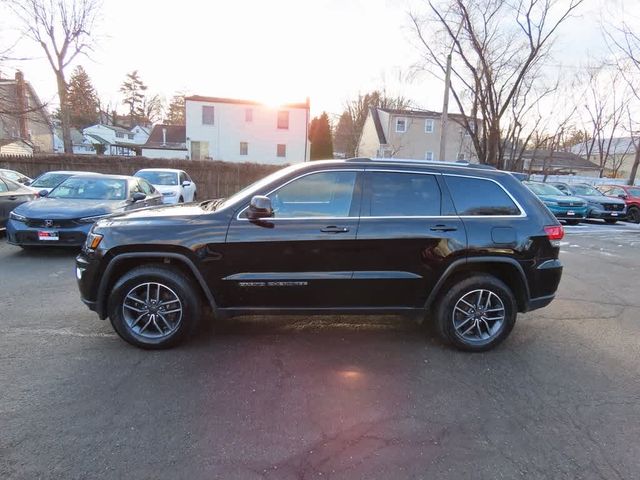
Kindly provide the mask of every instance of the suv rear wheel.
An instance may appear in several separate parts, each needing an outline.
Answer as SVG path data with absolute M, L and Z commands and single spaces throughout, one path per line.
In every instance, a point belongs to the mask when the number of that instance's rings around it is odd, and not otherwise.
M 138 347 L 149 349 L 160 349 L 172 347 L 188 337 L 194 330 L 198 322 L 200 311 L 200 302 L 191 279 L 176 269 L 162 265 L 136 267 L 124 275 L 117 281 L 110 296 L 108 307 L 109 318 L 115 330 L 122 339 Z
M 448 291 L 439 304 L 435 320 L 441 337 L 459 349 L 467 351 L 477 352 L 490 350 L 503 341 L 510 333 L 515 323 L 517 312 L 517 306 L 515 298 L 511 290 L 501 280 L 489 275 L 480 275 L 476 274 L 452 284 Z

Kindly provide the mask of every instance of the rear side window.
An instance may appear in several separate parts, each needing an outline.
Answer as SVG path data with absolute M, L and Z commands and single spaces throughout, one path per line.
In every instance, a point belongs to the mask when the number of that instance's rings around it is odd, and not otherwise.
M 459 215 L 471 216 L 480 215 L 519 215 L 521 212 L 506 192 L 497 184 L 489 180 L 465 177 L 449 176 L 448 174 L 445 179 L 452 196 L 456 210 Z
M 369 186 L 370 216 L 439 216 L 441 212 L 441 193 L 435 176 L 428 174 L 385 172 L 368 172 Z

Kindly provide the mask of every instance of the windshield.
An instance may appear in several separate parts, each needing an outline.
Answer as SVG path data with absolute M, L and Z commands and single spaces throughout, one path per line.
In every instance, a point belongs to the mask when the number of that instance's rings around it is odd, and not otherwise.
M 270 183 L 289 174 L 291 172 L 301 168 L 305 164 L 297 164 L 279 170 L 251 184 L 220 203 L 215 205 L 215 209 L 222 209 L 235 204 L 245 197 L 251 195 Z
M 93 178 L 73 177 L 68 179 L 51 191 L 47 198 L 70 199 L 97 200 L 125 200 L 127 191 L 126 180 L 116 179 L 105 179 Z
M 628 195 L 635 197 L 640 197 L 640 188 L 628 188 L 627 191 Z
M 24 178 L 26 178 L 16 172 L 9 170 L 0 170 L 0 175 L 3 175 L 4 177 L 17 182 Z
M 560 190 L 553 186 L 548 184 L 543 183 L 531 182 L 523 182 L 527 187 L 537 195 L 544 195 L 565 196 Z
M 603 194 L 595 188 L 588 185 L 571 185 L 570 187 L 573 193 L 578 195 L 595 196 L 603 196 Z
M 54 188 L 66 179 L 72 175 L 68 173 L 45 173 L 39 177 L 32 183 L 31 187 L 50 188 Z
M 178 174 L 175 172 L 153 171 L 143 171 L 136 173 L 135 177 L 136 176 L 142 178 L 146 180 L 153 185 L 174 186 L 178 186 Z

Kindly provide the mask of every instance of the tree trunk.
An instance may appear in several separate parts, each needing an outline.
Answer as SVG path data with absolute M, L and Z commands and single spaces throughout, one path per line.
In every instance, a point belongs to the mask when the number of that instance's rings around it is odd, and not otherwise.
M 637 144 L 634 161 L 631 171 L 628 183 L 630 185 L 634 185 L 635 180 L 638 169 L 640 162 L 640 143 Z
M 498 168 L 500 167 L 498 158 L 499 154 L 500 132 L 499 127 L 493 126 L 492 124 L 488 133 L 487 140 L 487 149 L 485 161 L 484 163 L 494 166 Z M 479 163 L 483 163 L 482 161 Z
M 60 106 L 60 110 L 61 124 L 64 148 L 64 153 L 73 153 L 73 147 L 71 138 L 69 108 L 67 100 L 67 87 L 63 72 L 61 70 L 56 72 L 56 76 Z

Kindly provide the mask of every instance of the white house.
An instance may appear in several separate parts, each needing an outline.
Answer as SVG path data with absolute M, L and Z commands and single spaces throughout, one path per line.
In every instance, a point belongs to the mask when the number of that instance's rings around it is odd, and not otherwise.
M 190 159 L 199 160 L 209 159 L 236 162 L 254 162 L 276 164 L 291 164 L 309 160 L 308 125 L 309 121 L 309 102 L 272 107 L 251 101 L 199 96 L 185 97 L 186 119 L 186 143 Z
M 86 139 L 91 143 L 95 145 L 99 144 L 104 146 L 104 155 L 111 155 L 131 156 L 136 155 L 136 148 L 140 148 L 145 143 L 149 136 L 149 132 L 145 128 L 137 126 L 130 130 L 118 126 L 110 125 L 98 124 L 85 128 L 82 132 Z

